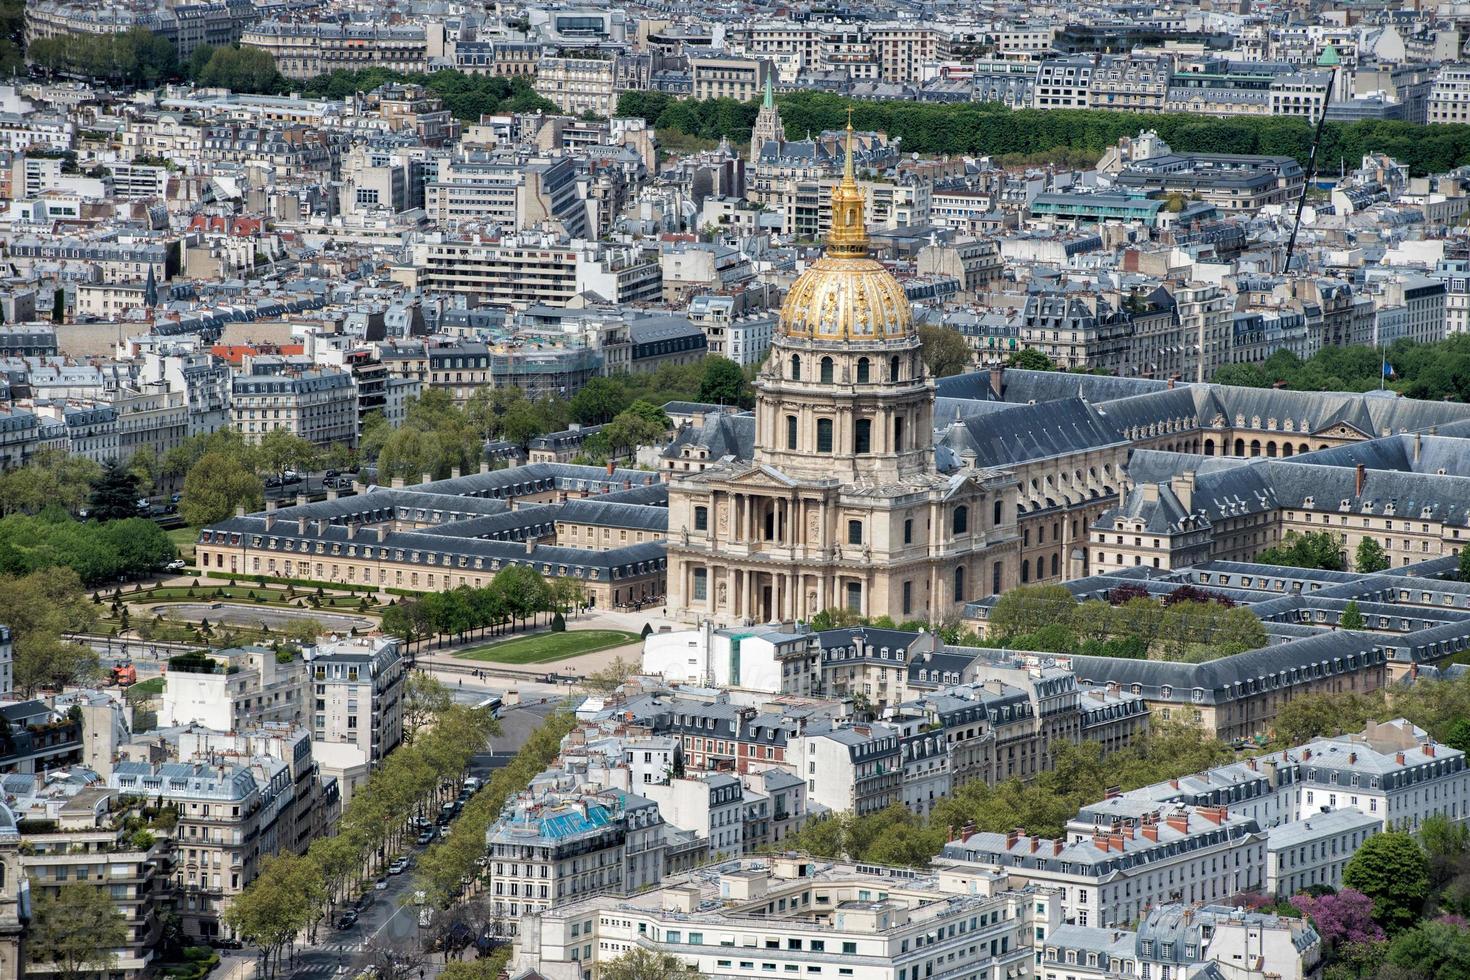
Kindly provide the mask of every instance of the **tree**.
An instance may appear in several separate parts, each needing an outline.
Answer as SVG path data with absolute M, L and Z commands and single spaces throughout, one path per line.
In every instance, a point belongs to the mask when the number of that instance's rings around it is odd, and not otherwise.
M 179 512 L 187 525 L 198 527 L 222 521 L 234 515 L 237 507 L 242 507 L 248 512 L 261 509 L 265 495 L 263 485 L 251 466 L 237 455 L 222 451 L 206 453 L 190 468 L 184 482 Z
M 1470 753 L 1470 718 L 1459 718 L 1451 724 L 1444 739 L 1445 743 L 1451 747 L 1464 752 Z
M 1056 371 L 1060 370 L 1054 361 L 1042 352 L 1031 348 L 1026 348 L 1013 353 L 1008 360 L 1008 366 L 1023 370 L 1044 371 Z
M 1356 551 L 1355 558 L 1356 571 L 1363 573 L 1369 573 L 1385 571 L 1391 567 L 1391 561 L 1381 544 L 1375 538 L 1365 537 L 1360 543 Z
M 274 94 L 284 90 L 286 83 L 278 71 L 273 56 L 265 50 L 252 47 L 223 47 L 214 50 L 202 68 L 193 76 L 201 86 L 228 88 L 236 92 Z M 194 68 L 194 59 L 191 55 L 190 68 Z
M 1345 569 L 1340 540 L 1329 531 L 1301 533 L 1289 532 L 1279 546 L 1263 550 L 1257 555 L 1256 562 L 1292 567 L 1309 568 L 1340 571 Z
M 1362 630 L 1365 624 L 1364 619 L 1355 600 L 1350 600 L 1343 609 L 1339 625 L 1346 630 Z
M 1372 918 L 1373 901 L 1362 893 L 1349 887 L 1339 892 L 1318 897 L 1300 894 L 1291 897 L 1290 904 L 1310 918 L 1321 936 L 1334 946 L 1350 943 L 1376 942 L 1385 938 L 1384 932 Z
M 412 744 L 417 733 L 450 707 L 452 698 L 448 689 L 443 683 L 427 673 L 415 671 L 410 673 L 405 688 L 403 703 L 403 740 L 406 745 Z
M 583 425 L 597 425 L 609 422 L 630 404 L 631 400 L 622 384 L 616 379 L 605 377 L 596 377 L 589 380 L 571 399 L 570 408 L 572 419 Z M 482 392 L 496 390 L 483 388 L 476 391 L 476 397 Z
M 117 960 L 116 950 L 128 943 L 129 931 L 122 916 L 103 887 L 84 882 L 62 885 L 55 893 L 48 889 L 33 889 L 33 912 L 27 935 L 26 950 L 30 963 L 50 965 L 55 975 L 65 980 L 79 980 L 112 969 Z
M 1389 945 L 1386 960 L 1387 966 L 1403 972 L 1386 974 L 1394 978 L 1437 980 L 1470 977 L 1470 930 L 1457 923 L 1445 921 L 1430 921 L 1421 923 L 1397 936 Z
M 962 372 L 974 363 L 973 352 L 963 335 L 951 328 L 933 325 L 924 325 L 917 328 L 921 344 L 921 356 L 930 374 L 936 377 L 944 377 Z
M 688 980 L 691 971 L 684 961 L 666 952 L 646 950 L 640 947 L 635 947 L 606 963 L 599 972 L 601 980 Z
M 89 500 L 88 517 L 98 521 L 119 520 L 138 516 L 138 482 L 136 476 L 113 460 L 105 466 L 101 475 L 93 485 Z
M 583 682 L 584 686 L 591 690 L 604 693 L 614 691 L 638 671 L 639 665 L 618 656 L 606 667 L 586 677 Z
M 51 567 L 21 577 L 0 580 L 0 589 L 6 596 L 6 622 L 11 627 L 14 650 L 14 682 L 17 688 L 31 692 L 42 685 L 59 687 L 94 676 L 99 671 L 99 660 L 90 647 L 64 640 L 62 634 L 70 632 L 84 632 L 92 627 L 96 619 L 95 607 L 88 601 L 77 573 L 71 568 Z
M 707 359 L 705 371 L 699 385 L 698 400 L 707 404 L 736 405 L 746 407 L 749 400 L 748 387 L 743 373 L 738 365 L 724 357 L 712 357 Z
M 282 638 L 286 643 L 298 648 L 303 648 L 316 645 L 318 639 L 327 632 L 319 621 L 310 617 L 299 618 L 293 617 L 282 629 Z
M 600 434 L 614 454 L 619 455 L 629 452 L 639 446 L 658 443 L 668 431 L 670 424 L 668 417 L 661 408 L 639 399 L 605 426 Z
M 989 627 L 992 634 L 1000 638 L 1035 632 L 1049 625 L 1070 622 L 1076 603 L 1070 591 L 1061 585 L 1020 586 L 1002 595 L 990 612 Z
M 315 444 L 285 429 L 273 429 L 263 435 L 256 449 L 255 459 L 261 471 L 282 477 L 287 470 L 310 470 L 320 454 Z
M 1459 552 L 1458 569 L 1458 576 L 1461 581 L 1470 582 L 1470 547 L 1462 547 Z
M 224 914 L 225 923 L 243 940 L 260 948 L 267 977 L 279 966 L 279 956 L 284 947 L 317 918 L 325 897 L 325 886 L 321 882 L 319 868 L 306 858 L 289 853 L 264 858 L 256 880 L 236 897 Z
M 1369 837 L 1344 867 L 1342 882 L 1345 888 L 1355 889 L 1373 900 L 1373 918 L 1390 933 L 1395 933 L 1413 925 L 1429 893 L 1429 872 L 1427 858 L 1418 841 L 1410 834 L 1399 832 L 1384 832 Z

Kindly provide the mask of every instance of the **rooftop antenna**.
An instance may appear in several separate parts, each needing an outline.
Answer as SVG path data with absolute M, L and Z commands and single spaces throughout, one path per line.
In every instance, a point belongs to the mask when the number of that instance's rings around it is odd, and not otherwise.
M 1329 77 L 1321 113 L 1317 121 L 1311 146 L 1303 186 L 1299 195 L 1287 250 L 1284 271 L 1289 275 L 1307 192 L 1317 172 L 1317 155 L 1324 128 L 1327 113 L 1335 83 L 1336 73 L 1341 60 L 1333 45 L 1327 44 L 1317 62 L 1317 67 L 1329 69 Z

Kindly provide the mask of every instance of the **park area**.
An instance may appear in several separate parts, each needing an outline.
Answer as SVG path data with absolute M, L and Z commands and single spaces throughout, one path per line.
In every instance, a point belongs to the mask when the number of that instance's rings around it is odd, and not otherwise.
M 514 665 L 519 664 L 534 664 L 576 657 L 636 642 L 640 635 L 628 631 L 604 629 L 587 629 L 524 636 L 471 648 L 454 653 L 455 658 Z

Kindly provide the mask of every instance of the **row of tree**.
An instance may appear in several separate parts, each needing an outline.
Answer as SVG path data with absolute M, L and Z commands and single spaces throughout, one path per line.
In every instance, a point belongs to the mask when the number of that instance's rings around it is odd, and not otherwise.
M 1199 663 L 1266 646 L 1267 636 L 1264 626 L 1248 608 L 1237 607 L 1226 597 L 1185 585 L 1157 601 L 1139 586 L 1121 586 L 1111 591 L 1107 599 L 1078 603 L 1069 590 L 1061 585 L 1023 586 L 1001 596 L 990 613 L 987 637 L 962 637 L 960 643 L 1021 650 Z
M 425 593 L 396 600 L 383 611 L 382 624 L 384 631 L 400 639 L 410 651 L 417 642 L 452 637 L 461 641 L 476 635 L 496 634 L 509 626 L 534 621 L 542 614 L 553 615 L 553 629 L 564 622 L 564 615 L 581 607 L 585 601 L 585 589 L 578 580 L 570 578 L 546 579 L 536 568 L 517 564 L 501 568 L 487 586 L 476 588 L 465 586 L 435 593 Z
M 59 566 L 74 570 L 83 584 L 91 585 L 153 573 L 175 557 L 176 550 L 166 534 L 153 520 L 138 517 L 100 522 L 78 522 L 57 507 L 33 516 L 13 514 L 0 520 L 0 574 L 19 575 Z
M 1002 833 L 1019 826 L 1040 837 L 1062 837 L 1065 823 L 1085 804 L 1104 798 L 1109 787 L 1121 786 L 1125 791 L 1221 764 L 1235 757 L 1230 747 L 1217 740 L 1203 737 L 1197 727 L 1160 722 L 1145 739 L 1105 757 L 1098 742 L 1054 742 L 1049 747 L 1053 765 L 1029 783 L 1013 778 L 991 786 L 979 778 L 961 784 L 936 804 L 927 819 L 918 819 L 908 808 L 897 804 L 872 815 L 840 814 L 812 821 L 782 842 L 782 849 L 805 851 L 821 857 L 854 859 L 898 866 L 926 866 L 958 828 L 970 825 L 979 830 Z
M 349 98 L 359 93 L 370 92 L 382 85 L 392 83 L 410 83 L 423 85 L 442 99 L 445 107 L 457 118 L 465 122 L 478 123 L 482 116 L 500 113 L 559 113 L 560 109 L 552 102 L 536 93 L 529 79 L 522 77 L 509 78 L 482 74 L 469 75 L 454 69 L 443 69 L 428 73 L 402 73 L 379 67 L 370 67 L 354 71 L 335 71 L 307 81 L 304 85 L 294 86 L 306 96 L 338 99 Z
M 250 882 L 225 913 L 226 924 L 243 940 L 258 947 L 268 976 L 279 966 L 282 955 L 303 933 L 312 939 L 322 918 L 331 914 L 339 900 L 357 890 L 385 857 L 399 851 L 412 830 L 410 818 L 433 810 L 442 799 L 452 796 L 473 755 L 482 750 L 499 725 L 488 712 L 453 703 L 444 686 L 423 674 L 410 677 L 404 713 L 405 744 L 391 754 L 354 795 L 340 819 L 337 835 L 315 839 L 304 856 L 284 852 L 263 861 L 256 879 Z
M 1065 150 L 1099 155 L 1123 137 L 1131 137 L 1146 129 L 1155 130 L 1175 151 L 1287 155 L 1307 165 L 1314 129 L 1306 119 L 1282 117 L 1209 119 L 1187 114 L 1110 112 L 1099 110 L 1010 110 L 1001 105 L 974 103 L 940 104 L 887 100 L 858 102 L 852 116 L 855 127 L 901 137 L 904 150 L 938 154 L 1036 155 Z M 1365 121 L 1324 125 L 1319 158 L 1359 159 L 1367 152 L 1382 152 L 1409 166 L 1414 175 L 1445 172 L 1470 161 L 1470 125 L 1426 125 L 1392 121 Z M 661 93 L 627 92 L 619 98 L 618 115 L 641 116 L 658 128 L 707 139 L 728 138 L 737 143 L 748 142 L 758 105 L 725 99 L 679 101 Z M 836 94 L 808 91 L 779 96 L 778 102 L 787 133 L 798 136 L 844 127 L 852 100 Z
M 1217 383 L 1262 388 L 1279 386 L 1295 390 L 1318 391 L 1369 391 L 1383 386 L 1415 399 L 1470 401 L 1470 335 L 1456 334 L 1444 340 L 1427 344 L 1401 338 L 1384 350 L 1368 346 L 1326 347 L 1306 360 L 1287 350 L 1278 350 L 1260 364 L 1234 364 L 1221 367 L 1214 376 Z

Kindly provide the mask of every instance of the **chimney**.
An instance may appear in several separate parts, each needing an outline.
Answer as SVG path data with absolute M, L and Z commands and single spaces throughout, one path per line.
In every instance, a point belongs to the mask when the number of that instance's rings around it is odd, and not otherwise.
M 1406 758 L 1404 752 L 1397 752 L 1395 758 L 1396 764 L 1401 766 L 1406 764 Z
M 1035 836 L 1031 836 L 1029 839 L 1029 852 L 1034 854 L 1038 850 L 1040 843 L 1040 839 Z
M 270 531 L 274 526 L 276 519 L 275 515 L 271 511 L 272 509 L 267 512 L 265 519 L 265 530 Z
M 1255 771 L 1258 769 L 1257 764 L 1255 758 L 1247 758 L 1246 765 L 1250 770 Z
M 484 474 L 490 472 L 490 465 L 488 461 L 482 460 L 479 465 L 479 473 Z
M 1099 833 L 1095 833 L 1092 839 L 1093 845 L 1100 850 L 1105 852 L 1109 851 L 1109 847 L 1110 839 L 1108 835 Z
M 1121 786 L 1111 786 L 1105 788 L 1105 799 L 1113 799 L 1119 797 L 1121 794 Z
M 530 537 L 525 541 L 526 547 L 525 551 L 527 555 L 534 553 L 536 548 L 537 540 L 535 537 Z
M 405 479 L 402 477 L 393 477 L 391 481 L 391 489 L 403 489 L 405 485 Z
M 235 506 L 235 517 L 241 517 L 245 516 L 245 509 L 242 503 Z
M 607 476 L 612 477 L 615 472 L 615 465 L 613 460 L 609 460 L 606 466 L 606 470 Z
M 1302 761 L 1308 761 L 1312 758 L 1312 753 L 1310 748 L 1305 748 L 1302 753 Z
M 1193 471 L 1173 476 L 1170 482 L 1171 489 L 1179 500 L 1184 509 L 1192 512 L 1192 498 L 1195 487 L 1195 475 Z
M 457 465 L 451 467 L 450 476 L 451 479 L 459 479 L 461 476 L 461 468 Z
M 1350 752 L 1347 760 L 1349 765 L 1355 764 L 1357 757 L 1356 752 Z
M 1355 496 L 1361 497 L 1363 492 L 1366 474 L 1366 468 L 1365 464 L 1360 463 L 1356 465 L 1355 476 Z
M 1166 821 L 1169 827 L 1182 834 L 1187 834 L 1189 831 L 1189 815 L 1188 811 L 1180 809 L 1173 812 L 1168 816 Z
M 992 362 L 989 368 L 989 381 L 990 387 L 997 398 L 1003 398 L 1005 385 L 1004 380 L 1005 367 L 1003 361 L 997 360 Z
M 631 490 L 633 485 L 631 479 L 625 479 L 623 482 L 623 490 Z
M 309 499 L 306 493 L 302 492 L 297 494 L 296 499 L 296 504 L 299 506 L 303 506 L 309 503 Z
M 426 484 L 432 482 L 432 474 L 428 472 L 423 472 L 421 476 L 420 484 Z
M 298 518 L 298 534 L 305 535 L 307 528 L 307 518 L 303 516 Z
M 1417 465 L 1420 461 L 1422 445 L 1422 434 L 1416 433 L 1414 437 L 1413 462 Z
M 1422 750 L 1426 756 L 1433 758 L 1436 753 L 1435 744 L 1431 742 L 1427 742 L 1422 746 Z
M 377 528 L 377 541 L 380 545 L 385 542 L 388 531 L 387 525 L 379 525 Z
M 351 522 L 346 525 L 347 536 L 348 540 L 354 540 L 359 530 L 359 525 Z
M 1157 502 L 1159 498 L 1159 488 L 1157 484 L 1152 482 L 1146 482 L 1139 485 L 1143 500 L 1150 503 Z
M 1064 847 L 1064 841 L 1059 838 L 1052 840 L 1052 856 L 1054 857 L 1060 854 Z
M 1006 837 L 1006 845 L 1007 851 L 1017 843 L 1020 833 L 1019 829 L 1013 829 L 1008 831 Z
M 1228 815 L 1228 810 L 1223 806 L 1213 806 L 1201 807 L 1198 811 L 1202 817 L 1212 823 L 1218 825 L 1224 822 Z
M 1172 788 L 1176 790 L 1180 789 L 1180 783 L 1178 778 L 1171 778 L 1169 781 Z
M 1139 829 L 1142 836 L 1151 841 L 1157 843 L 1159 839 L 1158 828 L 1156 824 L 1150 823 L 1146 823 Z
M 265 510 L 267 513 L 275 511 L 279 505 L 277 500 L 273 499 L 267 499 L 265 502 Z
M 339 492 L 334 488 L 329 488 L 326 493 L 326 499 L 329 501 L 336 501 L 339 497 Z

